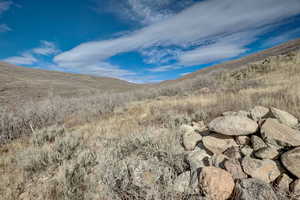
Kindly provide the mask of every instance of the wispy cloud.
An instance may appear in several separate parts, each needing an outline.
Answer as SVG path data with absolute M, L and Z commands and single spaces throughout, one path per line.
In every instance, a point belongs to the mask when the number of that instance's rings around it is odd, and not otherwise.
M 5 62 L 18 65 L 31 65 L 39 63 L 40 61 L 38 57 L 39 56 L 45 56 L 54 55 L 60 52 L 60 51 L 56 46 L 54 43 L 47 41 L 41 41 L 41 45 L 39 47 L 31 49 L 21 53 L 21 55 L 17 56 L 10 57 L 3 60 Z
M 94 64 L 100 61 L 104 61 L 109 58 L 120 53 L 138 50 L 139 51 L 153 47 L 159 47 L 168 49 L 171 46 L 176 46 L 180 48 L 187 48 L 202 44 L 209 40 L 215 40 L 216 36 L 224 35 L 228 36 L 242 32 L 245 33 L 273 23 L 300 13 L 299 0 L 292 0 L 278 1 L 274 4 L 274 0 L 254 0 L 250 1 L 246 0 L 206 0 L 195 4 L 192 6 L 173 16 L 126 35 L 113 39 L 83 43 L 76 47 L 55 57 L 54 61 L 62 66 L 70 62 L 75 62 L 82 63 L 83 68 L 88 61 Z M 205 54 L 211 58 L 204 60 L 204 56 L 198 60 L 196 57 L 201 56 L 204 51 L 199 49 L 187 52 L 178 58 L 181 64 L 191 65 L 194 63 L 199 63 L 208 62 L 214 59 L 220 59 L 235 56 L 240 53 L 244 52 L 245 48 L 239 44 L 222 43 L 206 48 L 209 52 Z M 241 38 L 241 40 L 248 40 L 248 38 Z M 248 37 L 246 33 L 242 37 Z
M 47 55 L 53 55 L 59 53 L 60 51 L 56 46 L 54 43 L 47 41 L 41 41 L 41 46 L 37 48 L 35 48 L 31 51 L 35 54 L 44 55 L 46 56 Z
M 20 65 L 31 65 L 39 61 L 31 54 L 29 53 L 23 53 L 19 56 L 15 56 L 4 59 L 3 61 L 6 62 L 13 64 Z
M 9 27 L 5 24 L 0 24 L 0 32 L 6 32 L 11 31 L 11 28 Z
M 13 4 L 13 2 L 11 1 L 0 1 L 0 18 L 1 16 L 4 12 L 5 12 L 10 9 L 10 8 Z M 7 24 L 3 23 L 4 24 L 0 24 L 0 33 L 7 32 L 12 30 Z

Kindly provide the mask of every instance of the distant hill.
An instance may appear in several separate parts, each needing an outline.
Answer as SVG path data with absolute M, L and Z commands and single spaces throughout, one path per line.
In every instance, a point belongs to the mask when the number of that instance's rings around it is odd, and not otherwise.
M 85 75 L 72 74 L 60 72 L 50 71 L 21 67 L 1 62 L 0 63 L 0 103 L 9 103 L 11 104 L 24 102 L 30 99 L 36 100 L 46 98 L 52 95 L 66 97 L 73 97 L 82 96 L 98 92 L 118 92 L 127 91 L 139 87 L 138 85 L 117 79 L 104 77 L 97 77 Z
M 272 56 L 282 55 L 292 51 L 299 50 L 300 48 L 300 39 L 296 39 L 298 40 L 293 40 L 263 51 L 243 57 L 239 59 L 227 62 L 212 66 L 204 68 L 195 72 L 186 75 L 174 80 L 170 80 L 162 82 L 161 84 L 163 85 L 170 84 L 184 80 L 190 79 L 198 77 L 212 73 L 220 71 L 224 71 L 233 70 L 239 69 L 243 67 L 247 64 L 255 62 L 260 61 L 269 57 Z

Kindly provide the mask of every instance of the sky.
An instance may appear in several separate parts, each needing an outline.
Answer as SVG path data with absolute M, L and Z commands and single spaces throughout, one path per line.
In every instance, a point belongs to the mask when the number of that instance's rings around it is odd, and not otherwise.
M 6 62 L 25 67 L 117 78 L 137 83 L 146 83 L 174 79 L 205 67 L 244 56 L 300 37 L 300 0 L 0 0 L 0 60 Z

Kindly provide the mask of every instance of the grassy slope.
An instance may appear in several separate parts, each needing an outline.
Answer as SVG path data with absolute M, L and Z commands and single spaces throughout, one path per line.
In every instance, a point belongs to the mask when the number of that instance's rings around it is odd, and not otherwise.
M 92 199 L 113 199 L 115 194 L 127 199 L 140 198 L 133 187 L 118 188 L 120 193 L 116 194 L 113 177 L 117 178 L 122 176 L 121 172 L 118 167 L 118 162 L 122 156 L 128 158 L 128 153 L 144 155 L 150 157 L 156 152 L 165 152 L 167 156 L 167 162 L 172 163 L 177 161 L 173 156 L 180 153 L 180 142 L 177 136 L 178 130 L 178 125 L 195 120 L 204 120 L 208 122 L 225 111 L 234 110 L 249 109 L 255 105 L 274 106 L 287 111 L 300 118 L 300 52 L 287 55 L 272 57 L 268 63 L 262 61 L 252 65 L 247 65 L 238 72 L 225 72 L 220 76 L 215 77 L 214 84 L 222 90 L 212 90 L 208 93 L 191 93 L 186 96 L 172 96 L 133 102 L 121 107 L 97 120 L 82 125 L 77 125 L 67 128 L 67 135 L 57 135 L 55 141 L 43 138 L 43 133 L 38 133 L 31 137 L 21 138 L 0 147 L 0 195 L 5 199 L 63 199 L 82 199 L 83 195 L 87 195 Z M 95 157 L 89 156 L 89 164 L 84 165 L 83 171 L 78 171 L 77 164 L 82 162 L 83 152 L 92 152 Z M 158 195 L 169 195 L 161 199 L 184 199 L 183 197 L 173 196 L 165 190 L 161 192 L 152 187 L 152 192 Z M 52 155 L 60 161 L 49 159 Z M 37 145 L 35 141 L 41 141 L 43 145 Z M 57 151 L 59 146 L 65 151 Z M 80 142 L 75 138 L 80 138 Z M 66 142 L 61 145 L 61 141 Z
M 66 97 L 76 97 L 90 95 L 94 93 L 104 92 L 108 91 L 117 92 L 127 91 L 139 87 L 138 85 L 117 79 L 102 77 L 96 77 L 85 75 L 80 75 L 58 72 L 26 68 L 12 65 L 6 63 L 0 62 L 0 103 L 6 103 L 19 101 L 24 102 L 32 98 L 34 101 L 43 99 L 50 95 Z

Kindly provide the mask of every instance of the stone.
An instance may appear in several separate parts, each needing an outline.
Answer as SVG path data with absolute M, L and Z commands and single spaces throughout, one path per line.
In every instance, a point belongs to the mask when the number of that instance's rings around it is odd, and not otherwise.
M 300 179 L 295 180 L 292 184 L 291 182 L 290 189 L 291 187 L 291 192 L 295 195 L 299 195 L 300 197 Z
M 262 106 L 256 106 L 250 110 L 250 115 L 253 120 L 258 121 L 266 117 L 270 111 L 270 109 Z
M 207 130 L 207 128 L 204 122 L 202 121 L 198 121 L 200 122 L 192 122 L 192 127 L 193 127 L 195 131 L 200 132 Z
M 190 171 L 186 171 L 179 175 L 175 180 L 173 186 L 174 191 L 181 193 L 185 193 L 194 194 L 199 193 L 199 188 L 197 187 L 198 185 L 198 179 L 197 181 L 194 185 L 190 185 Z
M 282 174 L 277 178 L 276 183 L 277 188 L 281 190 L 282 191 L 288 192 L 289 191 L 289 187 L 293 180 L 293 179 L 288 176 L 288 175 L 284 173 Z
M 233 146 L 238 146 L 235 141 L 233 137 L 221 135 L 219 134 L 211 134 L 211 135 L 203 137 L 202 141 L 205 148 L 209 150 L 211 152 L 215 154 L 220 154 L 224 152 L 227 149 Z
M 234 136 L 245 135 L 249 135 L 255 133 L 258 129 L 258 124 L 254 121 L 246 117 L 240 116 L 225 116 L 223 117 L 219 117 L 210 122 L 208 126 L 210 131 L 225 135 Z
M 273 107 L 270 108 L 272 114 L 276 119 L 283 124 L 288 125 L 286 126 L 292 127 L 296 126 L 298 123 L 298 119 L 289 113 L 285 111 L 277 109 Z
M 244 110 L 241 110 L 237 112 L 237 116 L 249 117 L 250 113 L 249 112 Z
M 256 178 L 268 183 L 269 183 L 275 180 L 281 173 L 276 163 L 277 162 L 275 162 L 271 160 L 261 160 L 248 157 L 244 157 L 242 161 L 242 167 L 245 173 L 252 177 L 252 178 Z
M 261 128 L 261 135 L 263 139 L 269 143 L 274 145 L 287 146 L 300 146 L 300 131 L 291 128 L 285 125 L 280 123 L 275 119 L 267 119 L 263 124 Z
M 223 116 L 236 116 L 237 114 L 237 112 L 231 111 L 225 111 L 227 112 L 223 112 L 222 115 Z
M 228 199 L 231 195 L 235 186 L 234 181 L 230 173 L 222 169 L 221 169 L 214 167 L 204 167 L 201 172 L 199 178 L 199 187 L 200 189 L 207 198 L 217 200 L 224 200 Z
M 278 157 L 279 153 L 280 152 L 276 151 L 278 150 L 272 147 L 266 147 L 262 148 L 256 151 L 254 154 L 257 158 L 266 159 L 270 159 L 272 160 Z
M 296 148 L 291 150 L 281 155 L 281 161 L 284 166 L 287 170 L 298 178 L 300 178 L 300 147 L 298 147 Z
M 244 146 L 241 150 L 242 155 L 245 156 L 250 156 L 253 152 L 254 151 L 250 146 L 246 145 L 247 146 Z
M 191 131 L 184 133 L 182 136 L 183 145 L 185 149 L 185 150 L 190 151 L 194 150 L 197 144 L 201 141 L 202 137 L 200 134 L 195 131 Z
M 237 144 L 240 145 L 249 145 L 250 143 L 250 138 L 247 136 L 237 136 L 236 139 Z
M 235 195 L 234 199 L 237 200 L 278 200 L 278 199 L 275 193 L 270 185 L 258 179 L 252 178 L 248 178 L 250 179 L 243 179 L 238 182 L 235 187 Z
M 197 149 L 193 151 L 188 153 L 186 157 L 186 159 L 190 167 L 191 173 L 191 184 L 195 184 L 197 180 L 199 169 L 211 165 L 211 161 L 210 160 L 211 156 L 204 150 L 196 148 Z
M 210 162 L 211 160 L 211 165 L 215 167 L 222 168 L 224 169 L 224 163 L 227 159 L 228 161 L 228 157 L 227 157 L 223 154 L 215 154 L 211 157 Z
M 224 162 L 224 166 L 226 170 L 227 171 L 231 174 L 234 179 L 241 179 L 249 177 L 244 173 L 242 169 L 239 161 L 237 160 L 229 159 L 231 160 L 227 160 Z
M 233 146 L 229 148 L 224 151 L 223 154 L 229 158 L 230 159 L 234 159 L 238 160 L 242 158 L 242 155 L 241 155 L 239 147 L 235 146 Z
M 252 135 L 251 138 L 252 147 L 254 151 L 256 151 L 262 148 L 268 147 L 267 146 L 263 140 L 259 137 L 255 135 Z
M 186 132 L 190 132 L 194 131 L 194 128 L 191 126 L 186 124 L 182 124 L 184 125 L 181 125 L 179 129 L 181 133 L 181 134 L 185 134 Z

